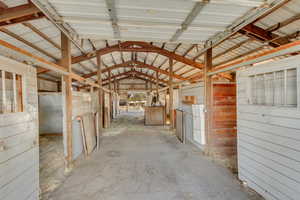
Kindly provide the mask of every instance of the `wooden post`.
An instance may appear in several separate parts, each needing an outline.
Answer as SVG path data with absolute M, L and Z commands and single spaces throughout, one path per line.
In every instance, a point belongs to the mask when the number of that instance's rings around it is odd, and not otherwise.
M 159 97 L 159 81 L 158 80 L 159 76 L 159 72 L 157 70 L 156 75 L 156 91 L 157 101 Z
M 212 67 L 212 47 L 205 52 L 205 61 L 204 74 L 204 78 L 205 98 L 205 127 L 206 151 L 205 149 L 206 154 L 209 154 L 210 138 L 211 131 L 212 127 L 211 119 L 212 111 L 212 92 L 213 88 L 212 77 L 207 75 L 210 69 L 211 71 Z
M 104 95 L 103 91 L 101 87 L 102 87 L 102 65 L 101 56 L 98 52 L 97 54 L 97 61 L 98 69 L 97 73 L 98 83 L 100 86 L 99 90 L 98 91 L 98 97 L 99 107 L 98 112 L 99 112 L 98 116 L 99 124 L 99 130 L 98 130 L 100 135 L 102 134 L 103 124 L 103 114 L 104 116 L 103 107 L 103 95 Z M 98 139 L 98 145 L 99 143 L 99 137 Z
M 174 119 L 173 102 L 173 59 L 170 58 L 169 61 L 169 105 L 170 121 L 170 128 L 173 129 L 174 127 Z
M 6 113 L 7 106 L 6 103 L 6 82 L 5 71 L 2 70 L 1 72 L 2 84 L 2 107 L 3 113 Z
M 112 119 L 112 94 L 110 91 L 109 96 L 109 127 L 110 125 L 110 119 Z M 109 69 L 108 73 L 109 79 L 109 89 L 111 92 L 112 87 L 111 86 L 111 72 Z
M 66 137 L 67 155 L 66 162 L 67 160 L 67 169 L 69 169 L 72 167 L 73 155 L 73 148 L 72 119 L 72 80 L 71 76 L 65 75 L 63 77 L 65 84 L 65 92 L 64 90 L 65 96 L 65 115 L 64 120 L 65 126 L 65 133 L 64 133 Z M 63 33 L 61 33 L 61 54 L 62 56 L 60 64 L 67 69 L 67 71 L 71 73 L 72 72 L 71 57 L 71 45 L 70 41 L 67 36 Z

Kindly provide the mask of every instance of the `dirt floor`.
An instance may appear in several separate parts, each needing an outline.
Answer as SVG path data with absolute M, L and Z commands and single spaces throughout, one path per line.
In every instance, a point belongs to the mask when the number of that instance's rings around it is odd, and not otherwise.
M 262 199 L 254 193 L 242 187 L 234 175 L 229 170 L 217 165 L 202 155 L 202 154 L 195 146 L 180 144 L 173 133 L 169 131 L 167 127 L 160 127 L 144 126 L 142 112 L 122 113 L 113 123 L 112 128 L 108 129 L 102 138 L 101 149 L 99 152 L 95 152 L 91 157 L 78 163 L 75 169 L 63 184 L 49 196 L 49 199 L 58 200 L 81 200 L 85 199 L 94 200 L 207 200 L 258 200 Z
M 66 178 L 64 171 L 64 161 L 63 144 L 63 140 L 62 136 L 40 136 L 40 184 L 41 194 L 42 200 L 46 200 L 49 199 L 49 195 L 57 188 L 61 185 Z

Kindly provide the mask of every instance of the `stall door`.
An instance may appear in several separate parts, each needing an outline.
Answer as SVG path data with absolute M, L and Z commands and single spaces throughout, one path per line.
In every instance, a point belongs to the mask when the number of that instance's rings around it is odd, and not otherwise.
M 0 56 L 0 200 L 37 200 L 39 195 L 39 159 L 38 136 L 38 112 L 37 108 L 38 104 L 37 95 L 37 85 L 35 68 Z

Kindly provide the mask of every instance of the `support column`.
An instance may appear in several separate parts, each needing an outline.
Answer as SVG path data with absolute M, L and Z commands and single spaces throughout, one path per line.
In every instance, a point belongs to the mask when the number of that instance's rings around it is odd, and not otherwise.
M 113 109 L 113 116 L 116 117 L 117 115 L 117 104 L 116 106 L 117 102 L 117 94 L 116 96 L 117 90 L 117 85 L 116 78 L 114 78 L 114 94 Z
M 97 55 L 97 62 L 98 68 L 97 75 L 98 83 L 100 86 L 99 90 L 98 91 L 98 100 L 99 104 L 98 113 L 98 120 L 99 128 L 98 126 L 99 135 L 103 134 L 102 133 L 103 125 L 103 114 L 104 116 L 103 108 L 104 104 L 103 101 L 103 97 L 104 93 L 102 88 L 102 65 L 101 56 L 98 52 Z M 100 141 L 98 137 L 97 142 L 98 145 Z M 99 145 L 96 147 L 99 148 Z
M 159 76 L 159 72 L 157 70 L 156 75 L 156 96 L 158 101 L 159 95 L 159 81 L 158 80 Z
M 63 76 L 64 86 L 64 109 L 63 107 L 64 113 L 64 136 L 66 147 L 66 169 L 68 169 L 72 168 L 73 154 L 73 149 L 72 118 L 72 79 L 69 75 L 65 75 Z M 61 53 L 62 57 L 61 60 L 60 65 L 66 68 L 68 72 L 72 72 L 71 57 L 71 43 L 67 36 L 63 33 L 61 33 Z
M 110 126 L 110 121 L 112 118 L 112 94 L 110 91 L 109 96 L 109 128 Z M 109 90 L 111 91 L 112 90 L 111 83 L 111 72 L 109 69 L 108 74 L 109 78 L 108 76 L 109 79 Z
M 170 58 L 169 61 L 169 108 L 170 112 L 169 110 L 170 116 L 170 128 L 173 129 L 174 127 L 174 119 L 173 102 L 173 59 Z
M 210 136 L 212 128 L 211 118 L 212 114 L 212 92 L 213 88 L 212 77 L 207 75 L 210 69 L 211 71 L 212 67 L 212 47 L 205 52 L 205 57 L 204 76 L 204 81 L 205 95 L 204 93 L 205 101 L 205 134 L 206 144 L 205 153 L 208 154 L 209 154 L 211 140 L 210 142 Z

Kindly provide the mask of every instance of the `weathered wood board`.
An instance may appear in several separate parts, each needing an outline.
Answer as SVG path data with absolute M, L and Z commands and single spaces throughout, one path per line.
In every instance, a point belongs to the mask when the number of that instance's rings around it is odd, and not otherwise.
M 24 107 L 23 112 L 0 114 L 0 200 L 25 200 L 30 199 L 35 200 L 39 200 L 39 156 L 38 133 L 38 109 L 37 86 L 36 72 L 35 68 L 9 59 L 4 57 L 0 56 L 0 70 L 4 70 L 10 72 L 22 75 L 22 83 L 23 105 Z

